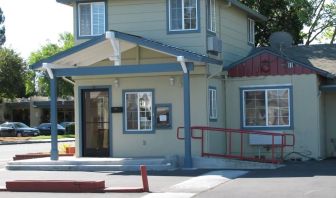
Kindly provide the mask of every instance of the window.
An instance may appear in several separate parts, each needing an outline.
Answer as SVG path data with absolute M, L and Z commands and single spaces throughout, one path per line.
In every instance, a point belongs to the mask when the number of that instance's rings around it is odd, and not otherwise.
M 79 36 L 94 36 L 103 34 L 105 31 L 105 3 L 103 2 L 95 2 L 91 3 L 79 3 L 78 6 L 78 27 Z
M 253 44 L 254 46 L 255 42 L 255 21 L 252 19 L 248 18 L 248 42 L 249 44 Z
M 125 128 L 126 132 L 151 131 L 153 130 L 153 121 L 152 117 L 153 113 L 152 114 L 153 101 L 153 97 L 152 91 L 143 91 L 139 92 L 135 91 L 126 91 L 125 93 L 124 91 L 125 117 Z
M 215 9 L 215 0 L 207 0 L 207 28 L 209 31 L 216 32 L 216 26 Z
M 209 95 L 209 119 L 212 120 L 217 120 L 218 115 L 217 114 L 217 92 L 216 88 L 213 87 L 209 87 L 209 91 L 208 89 Z
M 168 0 L 169 14 L 169 31 L 178 31 L 193 30 L 197 30 L 198 28 L 198 15 L 197 17 L 198 9 L 198 0 Z
M 246 89 L 242 89 L 241 94 L 242 94 L 243 116 L 243 127 L 266 127 L 270 128 L 281 127 L 289 128 L 291 125 L 291 89 L 287 86 L 288 87 L 268 88 L 258 88 L 254 89 L 252 88 Z

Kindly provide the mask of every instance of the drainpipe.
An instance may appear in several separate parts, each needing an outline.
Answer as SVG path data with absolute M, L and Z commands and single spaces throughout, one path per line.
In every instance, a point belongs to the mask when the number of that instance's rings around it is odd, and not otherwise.
M 47 72 L 50 78 L 50 95 L 51 99 L 50 104 L 50 113 L 51 131 L 51 160 L 53 161 L 57 161 L 59 157 L 58 150 L 57 130 L 57 79 L 54 75 L 49 63 L 43 63 L 43 68 L 46 69 Z
M 183 56 L 177 56 L 177 60 L 181 65 L 183 72 L 183 85 L 184 113 L 184 134 L 185 146 L 184 163 L 184 167 L 187 168 L 192 168 L 191 144 L 191 133 L 190 129 L 191 125 L 190 112 L 190 78 L 189 71 L 187 67 L 187 64 Z

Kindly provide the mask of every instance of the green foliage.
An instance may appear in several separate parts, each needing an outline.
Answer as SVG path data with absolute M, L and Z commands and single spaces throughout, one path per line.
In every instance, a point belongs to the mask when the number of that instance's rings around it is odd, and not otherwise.
M 268 40 L 270 35 L 274 32 L 281 31 L 285 31 L 290 33 L 293 37 L 295 44 L 303 43 L 303 36 L 301 32 L 305 24 L 308 23 L 310 17 L 313 9 L 311 3 L 307 0 L 241 0 L 242 3 L 253 9 L 254 9 L 269 19 L 265 22 L 256 22 L 256 45 L 263 46 L 268 45 Z
M 50 43 L 50 42 L 42 46 L 41 46 L 40 50 L 37 51 L 32 53 L 28 59 L 29 64 L 32 64 L 41 60 L 49 57 L 74 46 L 74 38 L 72 34 L 70 33 L 64 33 L 59 35 L 59 38 L 58 43 Z M 50 81 L 47 73 L 45 72 L 38 72 L 37 75 L 38 93 L 37 91 L 38 95 L 45 96 L 49 96 L 50 92 Z M 58 80 L 58 85 L 57 83 L 58 89 L 58 96 L 64 97 L 65 96 L 73 96 L 73 86 L 69 83 L 62 80 Z
M 1 9 L 0 7 L 0 46 L 1 46 L 5 43 L 6 39 L 5 34 L 5 28 L 2 24 L 4 23 L 5 19 L 5 18 Z
M 315 40 L 319 40 L 321 41 L 326 40 L 330 40 L 330 43 L 333 43 L 335 39 L 336 31 L 336 2 L 335 0 L 331 1 L 325 0 L 311 0 L 312 10 L 313 10 L 310 14 L 310 18 L 307 24 L 308 28 L 308 31 L 304 33 L 305 39 L 306 39 L 306 43 L 304 44 L 308 45 L 314 41 Z
M 25 64 L 20 56 L 11 49 L 5 48 L 0 48 L 0 98 L 6 98 L 13 99 L 17 97 L 23 97 L 25 96 L 24 73 L 24 68 Z

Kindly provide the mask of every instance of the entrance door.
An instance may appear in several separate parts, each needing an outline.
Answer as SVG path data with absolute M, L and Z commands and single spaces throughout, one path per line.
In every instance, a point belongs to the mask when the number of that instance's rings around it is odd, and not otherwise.
M 87 89 L 82 91 L 81 95 L 82 99 L 82 114 L 83 112 L 82 123 L 83 134 L 82 145 L 82 151 L 83 157 L 110 157 L 109 149 L 110 145 L 109 138 L 109 101 L 109 89 Z

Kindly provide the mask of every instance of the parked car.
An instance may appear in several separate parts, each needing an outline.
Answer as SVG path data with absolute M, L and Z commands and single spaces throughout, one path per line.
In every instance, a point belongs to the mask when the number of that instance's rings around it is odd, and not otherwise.
M 37 127 L 36 127 L 40 132 L 41 135 L 51 135 L 51 123 L 42 123 Z M 64 135 L 65 133 L 65 128 L 59 124 L 57 124 L 57 129 L 58 135 Z
M 75 134 L 75 122 L 61 122 L 60 125 L 64 127 L 66 130 L 66 134 Z
M 24 136 L 36 136 L 40 135 L 40 133 L 38 129 L 32 128 L 23 123 L 19 122 L 7 122 L 0 125 L 0 136 L 15 136 L 19 137 Z

